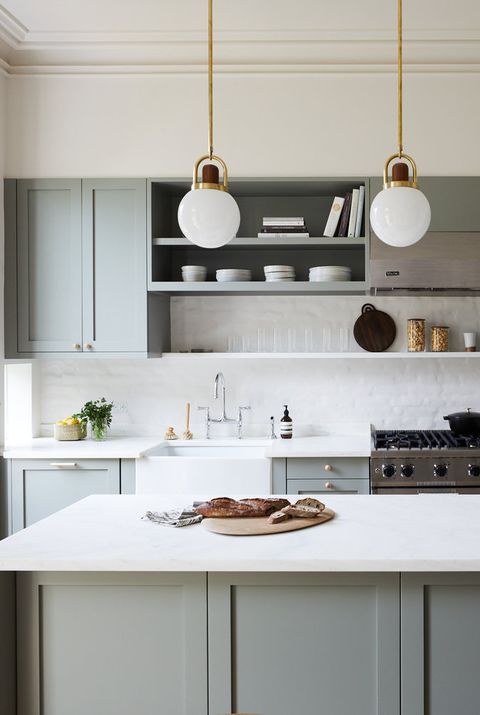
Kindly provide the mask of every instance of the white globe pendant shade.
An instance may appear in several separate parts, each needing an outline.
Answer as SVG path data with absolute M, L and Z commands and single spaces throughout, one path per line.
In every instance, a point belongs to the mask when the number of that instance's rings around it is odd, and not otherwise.
M 190 190 L 183 198 L 178 209 L 178 222 L 185 237 L 193 243 L 204 248 L 218 248 L 228 243 L 236 236 L 240 223 L 240 211 L 234 198 L 226 191 L 214 189 L 199 188 Z
M 370 220 L 371 226 L 380 240 L 389 245 L 397 247 L 406 247 L 419 241 L 427 232 L 431 219 L 431 211 L 429 203 L 424 194 L 417 188 L 401 186 L 385 188 L 377 195 L 372 203 L 370 213 Z

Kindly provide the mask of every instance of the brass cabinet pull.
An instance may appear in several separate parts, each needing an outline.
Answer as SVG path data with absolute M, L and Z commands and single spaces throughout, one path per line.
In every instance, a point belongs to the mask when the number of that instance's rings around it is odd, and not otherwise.
M 333 469 L 332 465 L 328 464 L 325 464 L 324 469 L 326 472 L 330 472 L 334 470 Z
M 325 486 L 326 489 L 330 489 L 330 490 L 334 488 L 334 485 L 332 483 L 327 481 L 324 486 Z
M 92 350 L 93 347 L 91 343 L 85 343 L 84 345 L 84 349 L 87 350 Z
M 74 342 L 73 347 L 76 350 L 80 350 L 81 348 L 81 344 L 77 343 L 75 343 Z

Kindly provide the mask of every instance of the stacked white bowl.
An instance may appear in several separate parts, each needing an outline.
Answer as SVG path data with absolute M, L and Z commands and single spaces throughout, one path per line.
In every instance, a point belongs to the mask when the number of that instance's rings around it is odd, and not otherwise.
M 216 272 L 216 280 L 219 282 L 240 282 L 251 281 L 252 277 L 252 273 L 250 269 L 218 269 Z
M 202 266 L 190 265 L 188 266 L 182 266 L 182 278 L 184 282 L 202 282 L 206 280 L 207 272 L 207 266 Z
M 264 267 L 265 278 L 267 282 L 284 282 L 295 281 L 295 270 L 293 266 L 279 265 L 269 265 Z
M 317 266 L 309 268 L 309 281 L 314 282 L 326 282 L 349 281 L 351 280 L 352 273 L 351 268 L 344 266 Z

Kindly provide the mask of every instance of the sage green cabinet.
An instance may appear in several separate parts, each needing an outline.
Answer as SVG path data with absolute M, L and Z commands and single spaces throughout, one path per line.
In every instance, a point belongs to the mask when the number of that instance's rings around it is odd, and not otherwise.
M 305 480 L 287 479 L 287 493 L 293 495 L 324 494 L 369 494 L 369 479 L 346 479 L 325 478 L 321 479 L 309 479 Z
M 146 180 L 139 179 L 125 180 L 99 180 L 82 181 L 83 279 L 83 338 L 84 348 L 95 352 L 147 352 L 146 227 Z
M 464 715 L 477 715 L 480 711 L 480 684 L 479 673 L 480 651 L 480 574 L 473 573 L 402 574 L 402 715 L 450 715 L 455 712 Z
M 160 339 L 153 341 L 149 335 L 149 319 L 153 335 L 169 334 L 169 317 L 164 297 L 154 296 L 147 300 L 146 201 L 146 179 L 43 180 L 5 180 L 6 267 L 5 302 L 6 356 L 10 358 L 68 354 L 144 354 L 161 352 Z
M 246 574 L 209 574 L 208 603 L 210 715 L 229 713 L 257 713 L 263 715 L 316 715 L 323 712 L 332 715 L 400 715 L 399 693 L 399 576 L 392 574 Z
M 369 481 L 369 457 L 313 457 L 311 458 L 277 458 L 272 460 L 273 493 L 304 494 L 327 493 L 368 494 L 370 490 Z
M 15 276 L 7 274 L 10 279 L 16 278 L 18 306 L 17 324 L 19 353 L 75 352 L 75 344 L 82 342 L 82 287 L 81 180 L 23 180 L 17 182 L 16 210 L 17 224 L 17 259 L 18 271 Z M 14 320 L 15 316 L 9 313 L 6 320 Z M 5 210 L 10 210 L 8 202 Z
M 21 460 L 13 459 L 11 463 L 12 525 L 13 532 L 28 526 L 92 494 L 120 494 L 120 459 L 45 459 Z
M 206 574 L 108 573 L 54 573 L 42 572 L 17 574 L 18 654 L 18 715 L 207 715 L 207 659 Z
M 480 232 L 480 206 L 478 199 L 480 192 L 480 177 L 426 177 L 419 175 L 419 187 L 426 196 L 430 203 L 432 217 L 429 232 Z M 370 198 L 371 202 L 382 188 L 383 181 L 380 177 L 370 178 Z
M 8 470 L 8 489 L 10 505 L 9 524 L 12 533 L 28 526 L 88 496 L 95 494 L 135 494 L 135 459 L 71 459 L 34 459 L 28 460 L 14 459 L 9 461 Z

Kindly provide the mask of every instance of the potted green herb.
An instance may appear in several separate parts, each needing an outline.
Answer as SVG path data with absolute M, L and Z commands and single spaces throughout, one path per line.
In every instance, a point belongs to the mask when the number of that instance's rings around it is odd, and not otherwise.
M 103 397 L 94 401 L 90 401 L 85 404 L 80 412 L 73 416 L 81 420 L 82 424 L 90 423 L 92 430 L 92 435 L 95 440 L 102 440 L 106 439 L 107 431 L 111 424 L 113 403 L 107 401 Z

